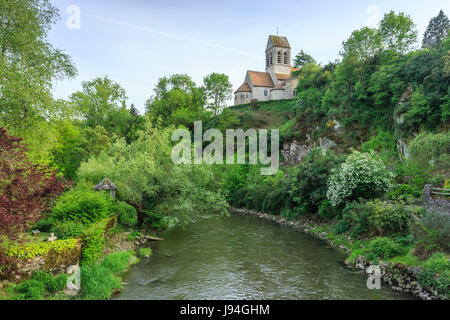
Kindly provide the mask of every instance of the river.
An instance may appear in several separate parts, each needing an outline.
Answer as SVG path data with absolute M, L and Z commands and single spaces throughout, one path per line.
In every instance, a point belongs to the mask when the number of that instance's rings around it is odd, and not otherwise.
M 164 234 L 165 240 L 154 244 L 152 248 L 154 254 L 149 258 L 145 258 L 123 279 L 126 283 L 124 290 L 116 299 L 223 299 L 227 300 L 242 299 L 375 299 L 410 299 L 410 297 L 392 292 L 387 286 L 377 290 L 369 290 L 366 285 L 367 276 L 349 268 L 344 264 L 345 256 L 325 243 L 310 236 L 275 223 L 250 216 L 231 215 L 230 217 L 201 217 L 194 223 L 184 227 L 177 227 Z

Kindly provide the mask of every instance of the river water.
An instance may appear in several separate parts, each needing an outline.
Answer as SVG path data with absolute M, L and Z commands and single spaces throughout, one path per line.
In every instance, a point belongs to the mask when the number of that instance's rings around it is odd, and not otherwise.
M 325 243 L 310 236 L 275 223 L 250 216 L 231 215 L 230 217 L 203 217 L 188 226 L 175 228 L 163 234 L 166 240 L 153 244 L 153 255 L 137 264 L 123 280 L 127 283 L 123 292 L 116 299 L 249 299 L 408 299 L 408 296 L 392 292 L 388 287 L 383 287 L 379 290 L 369 290 L 366 285 L 367 277 L 345 266 L 345 257 Z

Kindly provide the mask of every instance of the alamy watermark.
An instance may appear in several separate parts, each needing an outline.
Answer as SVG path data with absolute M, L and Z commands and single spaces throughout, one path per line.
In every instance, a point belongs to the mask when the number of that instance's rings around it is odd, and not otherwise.
M 269 137 L 267 129 L 261 129 L 257 131 L 254 129 L 249 129 L 245 132 L 241 129 L 226 129 L 226 154 L 224 160 L 224 138 L 222 132 L 217 129 L 209 129 L 203 135 L 203 129 L 201 120 L 194 122 L 194 149 L 192 153 L 192 141 L 191 132 L 186 129 L 176 129 L 173 133 L 171 139 L 174 142 L 179 142 L 172 150 L 171 158 L 174 163 L 178 165 L 185 164 L 246 164 L 246 139 L 248 139 L 248 163 L 252 165 L 261 164 L 269 167 L 261 167 L 261 175 L 275 175 L 279 169 L 279 129 L 274 129 L 270 130 L 270 153 L 268 149 L 268 139 Z M 210 142 L 210 144 L 203 149 L 203 142 Z
M 79 6 L 75 5 L 69 5 L 66 11 L 69 16 L 67 19 L 66 24 L 67 28 L 70 30 L 79 29 L 77 30 L 81 29 L 81 10 Z

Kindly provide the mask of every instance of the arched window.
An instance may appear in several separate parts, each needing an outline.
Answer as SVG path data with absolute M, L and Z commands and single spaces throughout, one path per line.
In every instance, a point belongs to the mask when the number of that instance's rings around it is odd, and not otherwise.
M 287 52 L 284 52 L 284 64 L 288 64 L 288 56 Z
M 293 90 L 293 95 L 295 98 L 296 94 L 296 90 Z
M 242 95 L 240 95 L 240 102 L 243 103 L 244 101 L 244 96 Z
M 268 54 L 267 56 L 266 54 L 266 67 L 270 66 L 269 65 L 269 59 L 270 59 Z
M 280 64 L 281 64 L 281 51 L 278 51 L 277 56 L 277 63 Z
M 271 51 L 270 56 L 270 61 L 269 65 L 272 65 L 273 63 L 273 54 Z
M 268 96 L 268 91 L 266 88 L 264 91 L 264 96 L 268 97 L 266 96 Z

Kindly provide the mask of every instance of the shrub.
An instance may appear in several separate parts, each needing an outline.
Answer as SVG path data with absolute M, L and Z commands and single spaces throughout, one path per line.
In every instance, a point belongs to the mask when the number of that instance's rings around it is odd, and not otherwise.
M 37 270 L 32 273 L 31 279 L 24 282 L 18 285 L 14 288 L 14 292 L 22 294 L 17 297 L 18 299 L 33 300 L 39 300 L 43 299 L 44 295 L 52 295 L 61 291 L 65 289 L 68 277 L 66 274 L 61 274 L 55 277 L 49 272 L 39 271 L 41 270 Z
M 325 201 L 322 201 L 320 207 L 319 205 L 318 213 L 321 218 L 325 220 L 327 220 L 331 219 L 335 216 L 337 211 L 335 207 L 334 208 L 328 200 L 324 200 Z
M 43 282 L 36 280 L 31 279 L 20 284 L 15 288 L 15 291 L 23 294 L 23 299 L 28 300 L 42 300 L 45 292 L 45 286 Z
M 446 214 L 442 214 L 434 210 L 430 210 L 416 223 L 413 229 L 413 233 L 415 238 L 417 242 L 424 245 L 426 251 L 432 251 L 438 247 L 446 252 L 450 252 L 450 216 Z
M 421 195 L 421 192 L 414 186 L 403 184 L 403 185 L 399 187 L 388 193 L 387 197 L 393 200 L 398 202 L 413 203 L 415 199 Z
M 114 210 L 113 202 L 107 193 L 94 191 L 92 190 L 82 188 L 78 188 L 67 192 L 58 199 L 52 211 L 51 218 L 60 221 L 74 221 L 85 224 L 89 224 L 105 218 L 113 214 Z
M 327 199 L 327 183 L 331 171 L 339 165 L 343 161 L 330 151 L 329 151 L 324 155 L 320 149 L 313 149 L 307 156 L 303 158 L 301 163 L 297 165 L 294 169 L 290 179 L 289 192 L 291 200 L 294 205 L 300 213 L 307 212 L 313 213 L 317 212 L 323 201 Z
M 85 265 L 81 267 L 81 280 L 83 284 L 78 298 L 88 300 L 101 300 L 108 299 L 112 296 L 114 292 L 122 288 L 120 275 L 127 271 L 130 265 L 138 261 L 135 257 L 132 251 L 126 251 L 122 252 L 118 252 L 108 255 L 101 263 L 94 265 Z
M 369 232 L 370 230 L 369 220 L 368 219 L 371 213 L 371 208 L 367 206 L 364 202 L 353 201 L 353 202 L 347 204 L 345 208 L 342 211 L 342 220 L 336 226 L 336 233 L 344 233 L 350 231 L 350 233 L 353 238 L 357 238 L 363 234 Z
M 411 158 L 411 161 L 415 161 L 423 165 L 427 166 L 431 163 L 435 167 L 441 169 L 449 169 L 450 157 L 449 159 L 450 149 L 450 132 L 434 134 L 432 133 L 424 132 L 419 135 L 410 143 L 409 150 Z
M 53 225 L 54 225 L 55 221 L 52 219 L 48 217 L 39 221 L 30 229 L 35 230 L 37 230 L 36 229 L 42 232 L 50 232 Z
M 369 249 L 368 254 L 372 254 L 378 258 L 383 259 L 388 259 L 396 256 L 402 253 L 401 246 L 391 239 L 383 237 L 378 237 L 380 238 L 376 238 L 369 243 Z
M 6 252 L 9 256 L 13 256 L 22 259 L 31 259 L 38 256 L 44 256 L 48 254 L 52 249 L 57 253 L 61 253 L 67 250 L 73 249 L 78 243 L 78 239 L 68 239 L 66 240 L 59 240 L 52 242 L 36 242 L 28 243 L 24 245 L 20 245 L 9 247 Z
M 333 206 L 337 206 L 349 200 L 355 200 L 360 198 L 365 199 L 371 199 L 376 198 L 384 194 L 391 186 L 391 181 L 394 176 L 384 165 L 382 161 L 374 152 L 362 153 L 354 151 L 338 169 L 334 170 L 328 181 L 328 186 L 327 197 Z
M 77 238 L 81 236 L 86 228 L 86 226 L 81 223 L 73 221 L 68 221 L 66 222 L 58 222 L 53 225 L 51 229 L 51 233 L 52 231 L 58 238 L 59 239 L 64 239 Z
M 81 262 L 84 265 L 93 265 L 100 256 L 103 250 L 105 240 L 104 235 L 106 231 L 106 226 L 110 223 L 110 218 L 108 218 L 95 223 L 88 228 L 84 233 L 82 237 L 83 245 L 82 247 Z
M 377 234 L 382 236 L 387 235 L 405 235 L 409 233 L 411 222 L 412 217 L 410 212 L 403 205 L 399 205 L 391 206 L 386 204 L 380 201 L 368 202 L 368 205 L 372 208 L 369 220 L 371 227 Z
M 118 219 L 121 224 L 127 226 L 132 227 L 137 225 L 138 223 L 137 216 L 137 212 L 135 208 L 127 203 L 122 201 L 121 201 L 117 203 L 116 207 L 116 211 L 118 215 Z
M 437 292 L 444 295 L 447 299 L 450 298 L 450 261 L 446 255 L 442 253 L 436 253 L 426 261 L 423 265 L 423 271 L 418 275 L 418 279 L 421 285 L 428 287 L 434 288 Z

